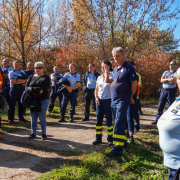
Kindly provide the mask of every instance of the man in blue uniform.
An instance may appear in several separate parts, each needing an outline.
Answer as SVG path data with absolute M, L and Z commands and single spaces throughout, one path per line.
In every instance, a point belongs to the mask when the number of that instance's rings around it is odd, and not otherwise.
M 106 71 L 105 78 L 105 82 L 108 83 L 112 83 L 111 86 L 111 105 L 113 117 L 114 125 L 114 131 L 113 144 L 114 148 L 111 152 L 106 154 L 107 157 L 116 157 L 121 155 L 124 147 L 126 146 L 127 140 L 125 132 L 125 126 L 127 111 L 129 104 L 135 104 L 133 97 L 137 89 L 137 78 L 135 70 L 133 66 L 125 60 L 125 53 L 122 47 L 115 47 L 117 48 L 113 48 L 112 52 L 115 62 L 117 65 L 113 72 L 112 77 L 109 78 L 108 74 L 109 72 L 109 67 L 106 65 L 104 66 Z
M 100 74 L 95 70 L 95 66 L 92 62 L 90 65 L 89 63 L 89 71 L 84 75 L 83 82 L 83 88 L 85 92 L 85 103 L 84 118 L 83 117 L 82 121 L 88 121 L 89 119 L 89 109 L 91 101 L 92 99 L 92 105 L 93 111 L 96 111 L 96 107 L 95 98 L 94 92 L 96 87 L 96 83 L 97 79 Z
M 73 64 L 69 64 L 69 72 L 64 75 L 65 79 L 66 77 L 70 83 L 70 86 L 64 85 L 67 89 L 68 92 L 63 93 L 63 97 L 61 111 L 60 109 L 61 119 L 58 121 L 61 122 L 65 121 L 64 117 L 66 110 L 68 102 L 70 101 L 71 106 L 70 110 L 70 114 L 69 121 L 72 122 L 73 122 L 73 116 L 75 113 L 75 107 L 77 102 L 77 98 L 78 88 L 80 84 L 81 80 L 80 81 L 80 76 L 75 70 L 75 65 Z
M 29 78 L 29 76 L 34 74 L 33 65 L 33 63 L 29 62 L 27 64 L 27 70 L 24 70 L 24 71 L 28 76 Z
M 171 61 L 169 65 L 170 70 L 164 72 L 161 78 L 161 83 L 163 83 L 163 88 L 160 96 L 158 109 L 158 113 L 157 113 L 155 121 L 154 121 L 150 124 L 157 124 L 157 122 L 160 117 L 163 113 L 164 108 L 167 101 L 168 101 L 168 107 L 172 106 L 171 105 L 175 100 L 175 96 L 177 88 L 176 85 L 176 63 L 175 61 Z
M 59 73 L 59 69 L 56 65 L 53 69 L 54 73 L 51 74 L 51 80 L 52 84 L 51 88 L 50 101 L 48 112 L 51 113 L 54 107 L 54 103 L 56 99 L 57 95 L 59 99 L 59 105 L 61 109 L 61 103 L 63 95 L 61 94 L 57 94 L 58 87 L 57 83 L 62 77 L 63 79 L 63 75 Z
M 26 122 L 26 121 L 23 116 L 23 108 L 24 110 L 22 103 L 20 101 L 22 95 L 24 90 L 23 85 L 27 80 L 27 76 L 24 71 L 21 71 L 20 69 L 20 65 L 19 61 L 14 61 L 13 64 L 13 70 L 9 72 L 10 86 L 10 99 L 9 108 L 8 117 L 9 123 L 13 123 L 14 117 L 15 107 L 17 100 L 18 102 L 18 111 L 19 121 Z M 20 76 L 20 74 L 22 78 L 24 76 L 26 79 L 18 79 L 18 76 Z
M 9 103 L 10 99 L 9 95 L 10 87 L 10 83 L 9 79 L 8 74 L 12 69 L 13 71 L 13 68 L 9 67 L 9 61 L 8 59 L 4 59 L 3 62 L 3 67 L 1 67 L 2 72 L 5 79 L 5 84 L 2 94 L 5 98 L 6 99 L 8 110 L 9 108 Z

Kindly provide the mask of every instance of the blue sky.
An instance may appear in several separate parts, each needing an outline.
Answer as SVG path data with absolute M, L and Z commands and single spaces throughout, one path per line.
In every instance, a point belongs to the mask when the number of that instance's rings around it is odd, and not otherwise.
M 176 28 L 174 32 L 174 35 L 175 39 L 180 39 L 180 19 L 174 19 L 176 18 L 166 21 L 168 20 L 165 20 L 163 21 L 160 29 L 163 30 L 168 29 L 166 28 L 172 27 L 176 24 L 177 24 Z M 180 2 L 179 0 L 175 0 L 174 6 L 173 4 L 171 11 L 172 10 L 173 10 L 178 7 L 180 10 Z M 179 44 L 178 50 L 180 50 L 180 41 Z M 178 16 L 180 17 L 180 13 Z

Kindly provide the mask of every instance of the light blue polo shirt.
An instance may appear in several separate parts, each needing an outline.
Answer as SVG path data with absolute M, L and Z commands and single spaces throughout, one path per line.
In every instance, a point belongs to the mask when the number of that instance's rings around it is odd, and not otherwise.
M 168 79 L 171 78 L 176 77 L 176 71 L 175 71 L 172 73 L 169 72 L 171 71 L 165 71 L 162 76 L 162 78 Z M 167 82 L 166 82 L 164 83 L 163 84 L 163 88 L 175 88 L 176 87 L 176 83 L 172 84 L 171 84 Z
M 3 68 L 2 66 L 1 69 L 3 73 L 4 74 L 8 73 L 12 70 L 14 69 L 11 67 Z M 10 85 L 10 83 L 9 79 L 5 79 L 6 83 L 6 84 Z
M 96 76 L 90 72 L 89 74 L 88 72 L 87 83 L 87 88 L 90 89 L 95 89 L 96 87 Z
M 17 78 L 21 72 L 22 73 L 25 74 L 25 72 L 21 70 L 20 69 L 17 73 L 15 70 L 11 70 L 8 75 L 9 77 L 9 79 L 17 79 Z M 13 87 L 13 85 L 14 84 L 10 83 L 10 87 Z
M 52 78 L 56 77 L 55 78 L 59 77 L 63 78 L 63 75 L 59 73 L 58 74 L 52 73 L 51 75 L 51 80 L 52 86 L 55 86 L 57 82 L 54 82 L 52 79 Z
M 77 82 L 81 82 L 80 75 L 77 73 L 76 72 L 72 74 L 69 72 L 65 74 L 64 77 L 68 79 L 70 83 L 71 86 L 74 86 Z M 77 87 L 72 90 L 78 89 L 78 87 Z
M 176 169 L 180 168 L 180 98 L 174 102 L 168 109 L 160 118 L 158 121 L 158 124 L 157 124 L 159 132 L 159 143 L 164 155 L 164 165 L 169 168 Z

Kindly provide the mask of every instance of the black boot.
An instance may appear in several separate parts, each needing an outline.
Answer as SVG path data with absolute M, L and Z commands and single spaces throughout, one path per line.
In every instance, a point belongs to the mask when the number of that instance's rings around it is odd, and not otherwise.
M 64 116 L 63 114 L 58 122 L 65 122 Z
M 73 114 L 70 114 L 69 121 L 72 122 L 73 122 Z

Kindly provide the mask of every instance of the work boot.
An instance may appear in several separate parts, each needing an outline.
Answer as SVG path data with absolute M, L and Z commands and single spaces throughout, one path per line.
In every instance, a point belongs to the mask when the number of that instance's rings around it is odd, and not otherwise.
M 155 125 L 157 124 L 157 123 L 156 119 L 155 121 L 154 121 L 150 124 Z
M 64 116 L 63 114 L 58 122 L 65 122 Z
M 92 144 L 95 145 L 102 143 L 102 140 L 95 140 L 95 142 L 94 140 Z
M 73 122 L 73 114 L 70 114 L 69 121 L 72 122 Z
M 89 121 L 89 118 L 84 117 L 82 120 L 83 121 Z

